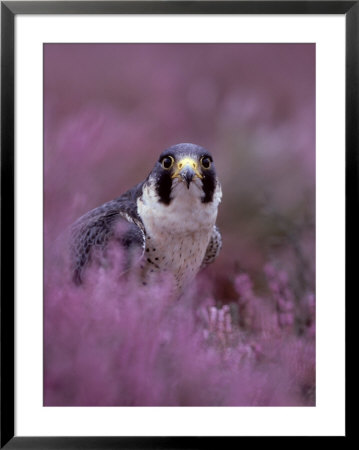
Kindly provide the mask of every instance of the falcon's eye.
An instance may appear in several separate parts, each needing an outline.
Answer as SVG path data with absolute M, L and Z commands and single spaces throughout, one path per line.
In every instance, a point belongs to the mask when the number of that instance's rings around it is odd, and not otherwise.
M 211 159 L 209 157 L 205 156 L 201 158 L 200 163 L 201 161 L 201 166 L 205 169 L 209 169 L 211 166 Z
M 174 158 L 171 156 L 167 156 L 162 159 L 161 164 L 164 169 L 168 170 L 173 166 L 174 162 Z

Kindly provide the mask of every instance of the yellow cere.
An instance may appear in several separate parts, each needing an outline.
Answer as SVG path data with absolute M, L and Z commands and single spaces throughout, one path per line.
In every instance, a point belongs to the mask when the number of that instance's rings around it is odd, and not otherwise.
M 182 159 L 177 163 L 177 168 L 172 176 L 172 178 L 178 178 L 180 173 L 186 166 L 190 166 L 194 171 L 197 177 L 199 178 L 203 178 L 203 177 L 198 170 L 198 166 L 197 162 L 193 159 L 189 157 L 186 157 Z

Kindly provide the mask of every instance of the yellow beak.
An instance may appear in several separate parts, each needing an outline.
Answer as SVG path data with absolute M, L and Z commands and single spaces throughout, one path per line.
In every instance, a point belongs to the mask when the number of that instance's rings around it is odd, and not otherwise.
M 178 162 L 176 168 L 171 178 L 181 178 L 187 182 L 188 188 L 190 181 L 195 177 L 202 179 L 203 177 L 198 169 L 198 163 L 193 159 L 189 157 L 185 157 Z

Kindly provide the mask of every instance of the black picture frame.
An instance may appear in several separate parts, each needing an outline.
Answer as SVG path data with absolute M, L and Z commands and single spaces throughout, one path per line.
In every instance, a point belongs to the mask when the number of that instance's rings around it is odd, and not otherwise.
M 356 267 L 354 257 L 357 241 L 358 220 L 354 217 L 358 204 L 359 102 L 359 1 L 92 1 L 3 1 L 1 5 L 1 206 L 1 436 L 0 447 L 8 449 L 45 449 L 108 448 L 203 448 L 220 445 L 226 447 L 238 446 L 240 437 L 65 437 L 27 437 L 14 435 L 15 410 L 14 405 L 14 299 L 15 292 L 14 253 L 14 113 L 14 48 L 15 16 L 19 14 L 212 14 L 332 14 L 345 15 L 346 23 L 346 231 L 346 305 L 348 306 L 348 293 L 353 291 Z M 346 438 L 350 435 L 349 421 L 346 417 Z M 348 315 L 346 315 L 346 341 L 349 342 L 348 335 Z

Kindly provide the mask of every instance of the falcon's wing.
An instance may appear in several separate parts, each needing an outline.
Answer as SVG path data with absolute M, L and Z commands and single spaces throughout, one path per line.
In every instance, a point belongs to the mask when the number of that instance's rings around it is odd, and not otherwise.
M 78 219 L 73 225 L 71 229 L 71 239 L 70 246 L 73 281 L 77 284 L 81 284 L 83 280 L 84 271 L 95 255 L 102 255 L 105 253 L 109 243 L 114 242 L 120 244 L 123 250 L 124 259 L 122 268 L 125 270 L 130 268 L 134 255 L 143 254 L 145 245 L 145 230 L 142 222 L 137 213 L 137 199 L 141 193 L 142 189 L 142 182 L 118 198 L 102 205 L 90 211 Z
M 213 230 L 204 258 L 202 262 L 201 268 L 203 268 L 214 261 L 218 255 L 221 249 L 222 245 L 222 238 L 219 229 L 215 226 L 214 225 Z

